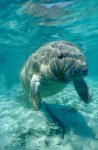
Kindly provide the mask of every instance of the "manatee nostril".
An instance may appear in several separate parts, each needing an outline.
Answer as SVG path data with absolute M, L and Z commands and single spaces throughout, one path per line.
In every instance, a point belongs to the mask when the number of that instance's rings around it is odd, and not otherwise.
M 72 73 L 73 76 L 82 76 L 80 75 L 86 76 L 88 72 L 88 69 L 86 68 L 83 69 L 79 68 L 81 69 L 77 68 L 73 70 Z
M 86 67 L 83 72 L 85 76 L 86 74 L 87 76 L 88 70 Z
M 77 69 L 73 70 L 72 74 L 73 72 L 73 75 L 76 75 L 80 73 L 80 71 L 77 67 Z

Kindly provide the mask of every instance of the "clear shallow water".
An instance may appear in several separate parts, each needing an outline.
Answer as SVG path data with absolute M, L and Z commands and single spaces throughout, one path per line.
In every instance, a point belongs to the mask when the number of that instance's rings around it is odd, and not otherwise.
M 0 149 L 3 150 L 19 149 L 34 150 L 39 149 L 43 150 L 47 148 L 48 149 L 61 149 L 76 150 L 80 149 L 87 150 L 98 150 L 98 132 L 97 128 L 98 122 L 98 58 L 98 53 L 97 49 L 98 45 L 98 0 L 89 1 L 91 0 L 84 1 L 80 0 L 74 1 L 47 1 L 43 0 L 41 1 L 11 0 L 2 0 L 0 3 L 0 132 Z M 35 112 L 31 109 L 21 100 L 20 93 L 21 89 L 19 83 L 19 73 L 22 66 L 27 57 L 34 51 L 42 45 L 48 42 L 57 40 L 67 40 L 72 42 L 79 46 L 86 57 L 88 63 L 89 69 L 89 73 L 87 77 L 87 81 L 93 96 L 92 102 L 87 106 L 80 102 L 78 97 L 72 85 L 70 85 L 58 96 L 43 100 L 42 108 L 40 112 Z M 51 121 L 47 123 L 52 118 L 46 115 L 47 114 L 44 107 L 46 102 L 47 102 L 50 108 L 59 118 L 66 128 L 66 133 L 63 140 L 58 127 L 58 126 Z

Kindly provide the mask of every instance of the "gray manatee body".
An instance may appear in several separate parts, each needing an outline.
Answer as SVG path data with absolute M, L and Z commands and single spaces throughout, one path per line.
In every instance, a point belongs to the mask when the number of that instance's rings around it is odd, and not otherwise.
M 73 81 L 73 84 L 78 94 L 82 100 L 87 104 L 90 100 L 90 96 L 88 87 L 83 77 L 87 75 L 88 69 L 86 61 L 83 54 L 80 51 L 76 46 L 69 42 L 65 41 L 55 41 L 57 42 L 52 42 L 45 45 L 40 48 L 28 58 L 23 67 L 21 71 L 20 76 L 22 86 L 25 93 L 28 97 L 35 111 L 40 109 L 41 98 L 44 97 L 51 96 L 59 92 L 71 81 Z

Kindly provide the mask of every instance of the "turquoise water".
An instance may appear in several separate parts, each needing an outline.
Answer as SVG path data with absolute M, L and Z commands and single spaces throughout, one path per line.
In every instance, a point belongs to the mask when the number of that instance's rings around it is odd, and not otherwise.
M 58 150 L 62 149 L 63 150 L 97 150 L 98 148 L 98 90 L 98 22 L 98 0 L 71 0 L 67 1 L 61 0 L 16 0 L 1 0 L 0 3 L 0 150 L 44 150 L 48 149 L 51 150 L 56 148 Z M 29 108 L 23 100 L 21 100 L 21 89 L 19 81 L 19 74 L 22 66 L 24 62 L 32 52 L 36 51 L 39 47 L 51 41 L 55 41 L 57 40 L 66 40 L 70 41 L 75 44 L 79 47 L 86 57 L 88 63 L 88 67 L 89 71 L 86 80 L 92 94 L 92 101 L 90 104 L 86 105 L 80 101 L 78 95 L 74 89 L 72 84 L 68 85 L 62 92 L 55 96 L 49 98 L 43 99 L 41 111 L 36 112 Z M 58 119 L 64 127 L 64 135 L 62 139 L 62 136 L 63 131 L 61 131 L 60 126 L 50 117 L 45 108 L 47 103 L 52 112 L 56 115 Z

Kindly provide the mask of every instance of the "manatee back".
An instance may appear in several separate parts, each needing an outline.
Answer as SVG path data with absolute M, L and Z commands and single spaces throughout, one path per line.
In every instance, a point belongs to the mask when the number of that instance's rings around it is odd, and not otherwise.
M 35 52 L 33 57 L 39 62 L 40 62 L 41 65 L 41 63 L 48 64 L 51 59 L 57 57 L 62 56 L 67 54 L 65 53 L 69 53 L 75 50 L 76 53 L 80 52 L 79 51 L 79 49 L 74 45 L 69 42 L 65 41 L 55 41 L 57 42 L 52 42 L 45 45 L 40 48 Z

